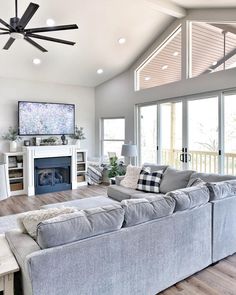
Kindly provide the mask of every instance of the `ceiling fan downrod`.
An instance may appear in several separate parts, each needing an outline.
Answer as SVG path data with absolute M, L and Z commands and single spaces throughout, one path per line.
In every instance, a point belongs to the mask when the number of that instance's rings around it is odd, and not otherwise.
M 16 18 L 18 18 L 18 0 L 15 0 L 15 10 Z

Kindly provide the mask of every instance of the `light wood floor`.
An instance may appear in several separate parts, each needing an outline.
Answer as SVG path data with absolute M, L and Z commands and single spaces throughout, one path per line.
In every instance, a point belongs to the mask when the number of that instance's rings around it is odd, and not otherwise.
M 61 192 L 38 195 L 31 197 L 25 195 L 21 196 L 14 196 L 0 202 L 0 216 L 4 216 L 23 212 L 35 210 L 39 209 L 41 206 L 49 204 L 63 202 L 78 199 L 95 196 L 106 196 L 107 188 L 106 186 L 85 186 L 75 190 Z
M 217 264 L 209 267 L 162 292 L 158 295 L 236 295 L 236 254 L 221 261 Z M 64 192 L 47 194 L 33 197 L 21 196 L 12 197 L 0 202 L 0 216 L 3 216 L 38 209 L 43 205 L 77 199 L 101 195 L 106 196 L 107 186 L 90 186 L 88 187 L 82 187 L 77 190 Z

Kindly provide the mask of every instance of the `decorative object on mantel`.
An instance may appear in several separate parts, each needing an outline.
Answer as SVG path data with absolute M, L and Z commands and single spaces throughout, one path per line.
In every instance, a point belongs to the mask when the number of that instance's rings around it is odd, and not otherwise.
M 7 134 L 6 132 L 2 137 L 3 140 L 6 140 L 10 142 L 10 152 L 16 152 L 17 150 L 17 140 L 18 142 L 21 138 L 18 136 L 18 132 L 17 129 L 12 128 L 14 127 L 9 127 Z
M 51 145 L 57 145 L 57 140 L 59 140 L 55 137 L 48 137 L 50 138 L 42 139 L 40 144 L 41 146 L 44 145 L 46 146 Z
M 30 140 L 24 140 L 24 146 L 30 146 Z
M 62 143 L 63 145 L 67 145 L 68 144 L 68 140 L 67 140 L 65 135 L 62 135 L 61 137 Z
M 75 129 L 75 133 L 69 137 L 75 140 L 75 144 L 76 144 L 79 149 L 80 147 L 81 140 L 85 140 L 86 138 L 83 130 L 85 129 L 82 127 L 80 127 L 76 126 Z

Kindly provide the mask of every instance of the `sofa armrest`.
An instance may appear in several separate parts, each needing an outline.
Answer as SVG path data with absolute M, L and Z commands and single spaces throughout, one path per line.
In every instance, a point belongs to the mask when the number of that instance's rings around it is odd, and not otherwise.
M 41 250 L 38 244 L 29 235 L 21 232 L 22 231 L 17 230 L 13 230 L 5 233 L 6 238 L 11 249 L 20 267 L 20 280 L 19 284 L 21 285 L 23 289 L 23 293 L 27 295 L 33 295 L 31 281 L 28 265 L 28 256 L 32 254 L 38 252 L 40 254 Z
M 126 176 L 116 176 L 115 179 L 116 185 L 120 185 L 120 183 L 124 178 Z

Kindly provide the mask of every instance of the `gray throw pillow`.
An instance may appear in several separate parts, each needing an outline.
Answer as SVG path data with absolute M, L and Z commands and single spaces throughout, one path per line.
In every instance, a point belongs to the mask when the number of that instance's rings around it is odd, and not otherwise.
M 124 209 L 119 205 L 114 204 L 106 206 L 83 210 L 76 212 L 77 213 L 65 214 L 42 222 L 38 225 L 37 232 L 37 242 L 41 248 L 48 248 L 74 242 L 79 240 L 109 232 L 119 230 L 122 226 L 124 219 Z
M 206 184 L 210 192 L 210 200 L 217 200 L 229 197 L 234 196 L 236 195 L 236 180 L 229 180 L 227 181 L 207 183 Z
M 167 167 L 162 177 L 162 180 L 160 186 L 160 192 L 164 194 L 174 190 L 181 189 L 187 187 L 187 185 L 189 181 L 191 174 L 195 171 L 187 170 L 182 170 L 184 171 L 174 169 L 169 167 Z
M 209 200 L 210 196 L 208 188 L 205 186 L 192 186 L 194 187 L 190 187 L 174 191 L 167 193 L 167 196 L 171 197 L 175 200 L 176 204 L 174 212 L 175 211 L 181 211 L 190 209 L 206 204 Z

